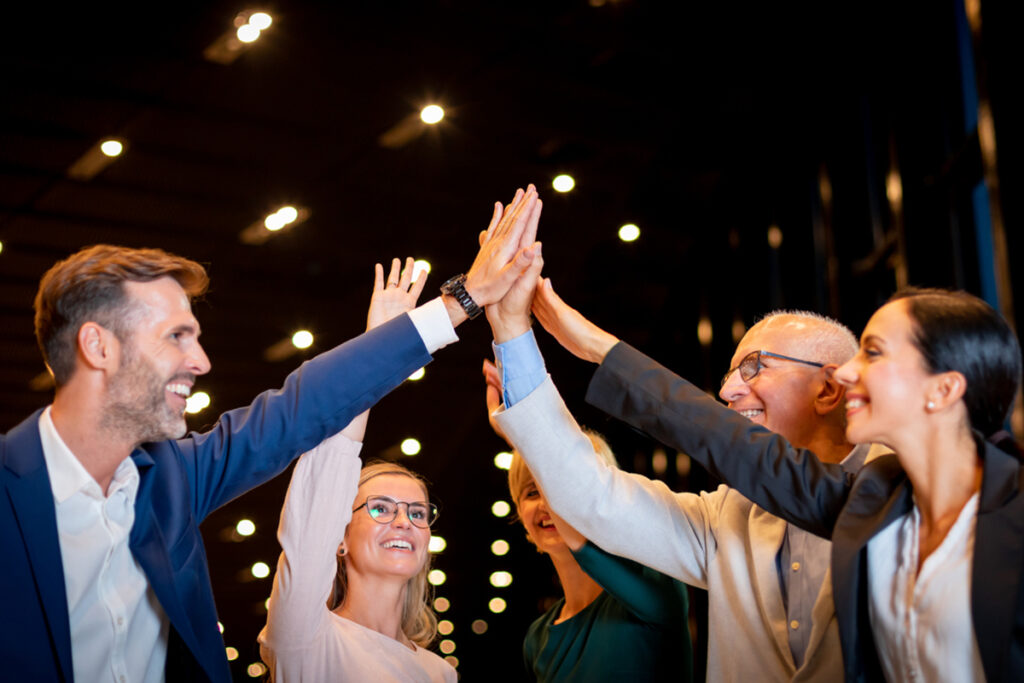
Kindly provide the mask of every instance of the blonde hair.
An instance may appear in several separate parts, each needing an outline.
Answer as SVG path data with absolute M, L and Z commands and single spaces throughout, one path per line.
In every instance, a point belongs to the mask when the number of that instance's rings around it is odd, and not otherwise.
M 520 498 L 525 488 L 534 478 L 518 451 L 514 451 L 512 462 L 509 469 L 508 480 L 509 491 L 517 510 L 517 518 L 520 505 Z M 583 427 L 582 432 L 590 439 L 595 454 L 602 462 L 614 468 L 619 468 L 615 456 L 604 437 L 595 431 Z
M 437 619 L 431 606 L 432 590 L 427 580 L 427 576 L 431 568 L 431 555 L 428 551 L 423 567 L 407 582 L 401 618 L 401 627 L 404 634 L 419 647 L 427 648 L 436 637 Z M 400 464 L 376 460 L 365 465 L 360 472 L 359 486 L 378 476 L 385 475 L 400 475 L 412 478 L 422 487 L 425 496 L 429 497 L 426 480 Z M 340 555 L 337 558 L 337 570 L 332 594 L 328 602 L 328 608 L 334 610 L 344 602 L 347 590 L 347 574 L 344 563 L 344 556 Z

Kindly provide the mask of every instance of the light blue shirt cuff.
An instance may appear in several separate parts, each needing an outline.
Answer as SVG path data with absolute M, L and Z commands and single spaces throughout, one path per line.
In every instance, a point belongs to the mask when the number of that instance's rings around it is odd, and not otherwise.
M 501 344 L 492 343 L 496 364 L 502 379 L 504 405 L 506 409 L 525 398 L 544 382 L 547 376 L 546 368 L 532 329 L 518 337 Z

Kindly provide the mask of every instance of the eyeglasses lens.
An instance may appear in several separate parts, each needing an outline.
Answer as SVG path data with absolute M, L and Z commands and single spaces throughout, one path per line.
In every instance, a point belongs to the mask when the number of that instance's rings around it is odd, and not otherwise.
M 428 528 L 436 518 L 437 512 L 434 506 L 421 503 L 401 503 L 385 497 L 370 497 L 366 505 L 370 516 L 377 522 L 383 524 L 390 523 L 396 516 L 400 506 L 405 504 L 409 521 L 414 525 L 421 528 Z

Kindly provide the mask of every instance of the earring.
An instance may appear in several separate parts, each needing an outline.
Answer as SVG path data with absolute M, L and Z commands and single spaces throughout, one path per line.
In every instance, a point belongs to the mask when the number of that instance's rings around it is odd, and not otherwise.
M 934 410 L 935 406 L 934 402 L 930 401 L 929 400 L 926 404 L 926 408 L 929 410 Z
M 338 552 L 337 551 L 338 556 L 344 556 L 347 552 L 346 548 L 343 547 L 339 547 Z

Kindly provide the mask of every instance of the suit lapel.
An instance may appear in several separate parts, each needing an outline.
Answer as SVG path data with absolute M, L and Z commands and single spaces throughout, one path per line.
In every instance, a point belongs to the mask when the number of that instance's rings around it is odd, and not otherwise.
M 3 465 L 14 475 L 6 477 L 8 493 L 16 521 L 20 528 L 54 646 L 65 680 L 73 680 L 70 631 L 68 607 L 52 489 L 44 458 L 38 425 L 41 409 L 7 434 Z
M 1024 502 L 1019 494 L 1020 464 L 1014 457 L 981 442 L 978 451 L 984 453 L 983 479 L 976 525 L 971 588 L 972 615 L 976 639 L 986 676 L 990 680 L 1000 680 L 1008 654 L 1012 648 L 1011 639 L 1020 598 L 1012 598 L 1020 595 L 1021 569 L 1024 565 Z
M 754 584 L 762 614 L 771 633 L 780 656 L 788 663 L 791 671 L 795 671 L 795 666 L 788 640 L 788 620 L 783 603 L 776 564 L 777 557 L 784 541 L 787 525 L 785 521 L 752 504 L 749 515 L 749 525 L 753 542 L 750 544 L 751 564 Z
M 867 561 L 867 546 L 870 539 L 884 528 L 910 511 L 913 505 L 911 489 L 895 455 L 882 455 L 864 466 L 854 483 L 846 505 L 840 514 L 832 535 L 832 590 L 848 677 L 852 667 L 869 679 L 881 676 L 880 664 L 870 628 Z

